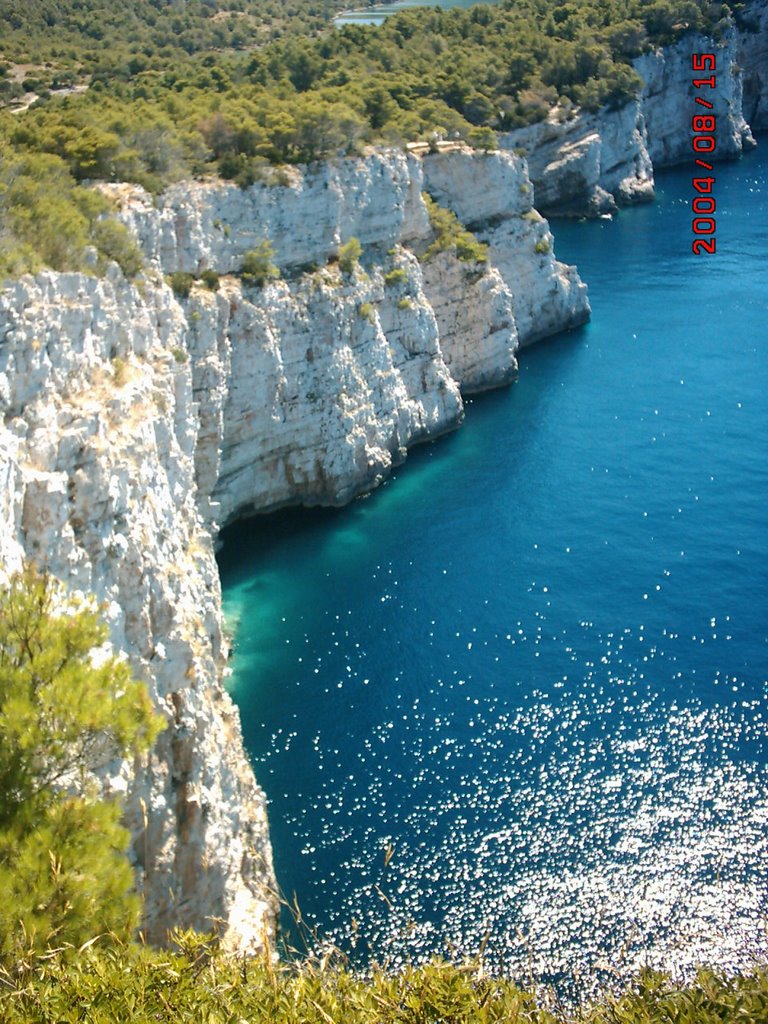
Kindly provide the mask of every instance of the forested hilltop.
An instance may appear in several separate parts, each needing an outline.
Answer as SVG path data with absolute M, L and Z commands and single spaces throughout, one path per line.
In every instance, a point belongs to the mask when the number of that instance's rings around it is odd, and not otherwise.
M 629 61 L 646 49 L 700 29 L 718 36 L 742 8 L 703 0 L 522 0 L 461 10 L 412 10 L 390 18 L 380 27 L 348 26 L 336 31 L 328 23 L 340 4 L 330 0 L 187 2 L 156 0 L 109 4 L 101 0 L 0 0 L 0 139 L 4 156 L 0 160 L 0 274 L 14 275 L 45 263 L 55 269 L 83 268 L 87 245 L 96 246 L 102 263 L 116 258 L 127 274 L 139 269 L 138 255 L 122 231 L 105 219 L 107 203 L 78 184 L 95 179 L 132 181 L 156 192 L 172 181 L 215 174 L 247 186 L 281 164 L 300 163 L 357 151 L 369 143 L 398 144 L 443 135 L 462 138 L 479 147 L 494 147 L 494 130 L 506 130 L 542 119 L 555 103 L 566 119 L 575 107 L 619 106 L 636 92 L 641 81 Z M 38 97 L 27 110 L 18 110 L 19 94 Z

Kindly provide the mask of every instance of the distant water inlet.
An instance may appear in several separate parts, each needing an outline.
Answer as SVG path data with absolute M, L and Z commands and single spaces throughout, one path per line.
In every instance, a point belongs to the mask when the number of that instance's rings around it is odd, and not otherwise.
M 589 284 L 594 320 L 584 328 L 523 353 L 519 383 L 471 402 L 462 430 L 420 450 L 378 492 L 339 511 L 293 512 L 242 523 L 226 532 L 221 567 L 227 617 L 237 633 L 233 683 L 256 773 L 268 794 L 278 877 L 286 894 L 295 892 L 305 917 L 359 961 L 421 961 L 436 952 L 484 953 L 493 968 L 574 991 L 627 976 L 643 963 L 685 971 L 698 961 L 738 969 L 765 953 L 768 910 L 768 500 L 768 360 L 765 353 L 768 292 L 767 141 L 753 155 L 717 169 L 718 254 L 704 259 L 691 254 L 691 176 L 688 168 L 658 176 L 658 202 L 621 213 L 613 222 L 555 224 L 556 250 Z
M 479 2 L 486 2 L 495 3 L 499 0 L 393 0 L 393 2 L 373 4 L 365 7 L 355 8 L 341 13 L 334 18 L 334 26 L 339 27 L 350 24 L 359 24 L 380 25 L 387 17 L 405 10 L 421 7 L 437 7 L 445 9 L 470 7 Z

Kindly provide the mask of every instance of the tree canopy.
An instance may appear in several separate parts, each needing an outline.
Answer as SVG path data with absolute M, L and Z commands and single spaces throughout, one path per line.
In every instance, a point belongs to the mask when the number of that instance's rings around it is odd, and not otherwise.
M 96 773 L 118 758 L 140 755 L 156 737 L 161 726 L 144 684 L 134 679 L 128 664 L 103 650 L 108 631 L 89 604 L 66 601 L 62 589 L 54 580 L 27 567 L 0 590 L 0 958 L 27 946 L 41 948 L 53 944 L 80 943 L 105 930 L 129 937 L 138 922 L 139 902 L 133 894 L 133 874 L 126 857 L 128 834 L 119 824 L 121 808 L 116 801 L 100 799 Z
M 102 265 L 112 257 L 134 273 L 140 263 L 126 240 L 100 226 L 107 212 L 94 212 L 74 185 L 96 179 L 133 181 L 155 192 L 178 179 L 215 174 L 247 186 L 269 174 L 269 164 L 302 163 L 358 152 L 369 143 L 401 144 L 442 134 L 488 149 L 496 145 L 494 134 L 540 120 L 557 104 L 564 119 L 575 110 L 620 106 L 638 92 L 641 82 L 630 60 L 650 47 L 698 30 L 719 34 L 730 16 L 728 5 L 703 0 L 513 0 L 461 9 L 412 9 L 387 18 L 381 26 L 348 25 L 336 31 L 327 24 L 342 0 L 291 0 L 287 3 L 234 0 L 225 5 L 202 0 L 141 0 L 133 4 L 107 4 L 105 0 L 0 0 L 0 23 L 11 27 L 0 43 L 0 105 L 4 89 L 34 91 L 38 102 L 23 112 L 0 109 L 0 212 L 8 226 L 0 234 L 0 277 L 40 265 L 83 269 L 86 246 L 95 244 Z M 41 174 L 41 158 L 63 183 L 54 196 L 42 197 L 15 182 Z M 45 225 L 39 236 L 28 227 L 36 219 Z M 37 59 L 36 66 L 8 62 Z

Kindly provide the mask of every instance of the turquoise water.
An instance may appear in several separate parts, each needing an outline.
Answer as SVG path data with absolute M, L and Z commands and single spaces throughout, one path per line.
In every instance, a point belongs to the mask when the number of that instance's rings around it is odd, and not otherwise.
M 768 359 L 768 139 L 757 153 L 717 169 L 717 256 L 690 255 L 690 171 L 659 174 L 657 203 L 622 212 L 614 221 L 556 224 L 556 251 L 590 283 L 592 323 L 523 353 L 516 385 L 470 402 L 463 430 L 417 450 L 379 491 L 341 511 L 292 512 L 246 522 L 227 531 L 220 561 L 227 616 L 236 627 L 233 687 L 257 775 L 268 793 L 278 880 L 320 931 L 362 960 L 371 955 L 394 964 L 448 949 L 472 954 L 483 943 L 491 966 L 577 991 L 585 969 L 602 979 L 624 977 L 641 962 L 681 966 L 701 960 L 737 967 L 766 947 L 768 786 L 766 682 L 768 678 Z
M 368 7 L 346 11 L 334 18 L 334 26 L 339 27 L 351 24 L 359 24 L 380 25 L 388 17 L 404 10 L 422 7 L 438 7 L 443 9 L 458 8 L 468 8 L 479 2 L 494 3 L 499 0 L 395 0 L 391 3 L 374 4 Z

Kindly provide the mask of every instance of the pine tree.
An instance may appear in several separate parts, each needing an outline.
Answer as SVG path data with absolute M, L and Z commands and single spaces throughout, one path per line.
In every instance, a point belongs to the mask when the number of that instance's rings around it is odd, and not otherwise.
M 76 945 L 106 930 L 128 938 L 138 922 L 139 903 L 133 892 L 133 875 L 125 855 L 130 835 L 119 824 L 121 810 L 117 802 L 100 800 L 94 772 L 114 758 L 145 751 L 162 728 L 144 684 L 134 679 L 127 663 L 98 650 L 107 639 L 107 630 L 88 603 L 65 602 L 62 587 L 54 580 L 28 567 L 0 591 L 0 958 L 27 948 L 42 948 L 69 943 Z

